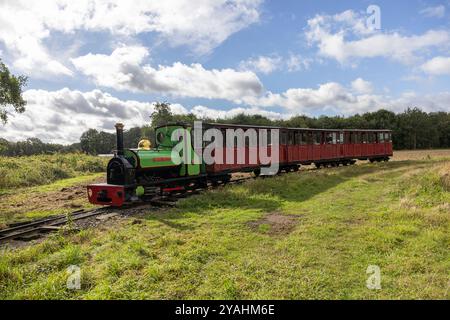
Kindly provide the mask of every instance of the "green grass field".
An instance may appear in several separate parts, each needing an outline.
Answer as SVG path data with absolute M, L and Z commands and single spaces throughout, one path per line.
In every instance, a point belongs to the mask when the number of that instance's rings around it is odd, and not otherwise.
M 48 184 L 58 180 L 76 177 L 80 175 L 85 174 L 104 171 L 108 159 L 82 154 L 57 154 L 53 155 L 42 155 L 18 157 L 4 157 L 0 156 L 0 195 L 10 189 L 16 189 L 21 187 L 25 187 Z
M 442 159 L 391 162 L 295 173 L 228 186 L 183 200 L 173 209 L 148 211 L 137 218 L 125 218 L 99 229 L 87 229 L 71 235 L 54 234 L 41 243 L 18 249 L 6 249 L 0 256 L 0 298 L 31 299 L 244 299 L 448 299 L 450 281 L 450 180 L 450 161 Z M 366 285 L 368 265 L 379 266 L 381 273 L 381 290 L 369 290 Z M 70 264 L 81 267 L 81 290 L 69 290 L 66 285 Z
M 80 154 L 56 154 L 54 155 L 47 155 L 16 157 L 0 157 L 0 227 L 12 222 L 20 221 L 73 211 L 80 208 L 88 208 L 92 207 L 86 200 L 86 194 L 84 185 L 102 179 L 105 175 L 104 173 L 108 159 Z

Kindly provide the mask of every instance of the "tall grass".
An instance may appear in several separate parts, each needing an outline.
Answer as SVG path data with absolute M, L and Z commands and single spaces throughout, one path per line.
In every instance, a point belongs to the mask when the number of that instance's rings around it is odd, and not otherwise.
M 18 157 L 0 157 L 0 189 L 7 189 L 11 188 L 32 186 L 46 184 L 62 179 L 75 177 L 84 174 L 97 172 L 101 172 L 105 169 L 108 159 L 76 153 L 74 154 L 65 154 L 41 155 Z
M 443 187 L 446 191 L 450 191 L 450 164 L 446 166 L 440 171 L 440 180 Z

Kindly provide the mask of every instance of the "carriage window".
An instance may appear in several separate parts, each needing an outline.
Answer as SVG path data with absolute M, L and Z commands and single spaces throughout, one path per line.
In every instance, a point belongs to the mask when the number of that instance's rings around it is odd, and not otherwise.
M 308 142 L 307 136 L 308 137 L 306 132 L 301 132 L 299 133 L 300 135 L 300 144 L 302 145 L 306 145 Z
M 331 133 L 325 133 L 325 142 L 326 144 L 330 144 L 332 141 L 332 137 Z
M 361 143 L 366 144 L 367 142 L 367 134 L 365 133 L 361 133 Z
M 305 133 L 307 141 L 307 144 L 313 144 L 313 133 L 311 132 L 307 132 L 309 133 Z
M 321 132 L 314 132 L 313 135 L 313 143 L 317 145 L 320 145 L 322 141 L 322 136 Z
M 392 137 L 391 133 L 385 133 L 385 141 L 388 142 L 392 142 Z
M 384 143 L 384 133 L 379 133 L 379 137 L 377 138 L 379 138 L 378 142 L 380 143 Z
M 326 133 L 325 136 L 325 140 L 326 144 L 332 144 L 333 142 L 333 133 Z
M 344 143 L 349 144 L 352 142 L 351 139 L 351 133 L 345 133 Z
M 281 144 L 283 144 L 283 145 L 287 144 L 287 133 L 288 132 L 285 131 L 281 132 Z
M 342 131 L 339 136 L 340 136 L 339 139 L 339 143 L 342 144 L 344 143 L 344 134 Z
M 288 140 L 289 138 L 288 143 L 290 145 L 294 145 L 294 133 L 293 131 L 289 131 L 288 134 Z

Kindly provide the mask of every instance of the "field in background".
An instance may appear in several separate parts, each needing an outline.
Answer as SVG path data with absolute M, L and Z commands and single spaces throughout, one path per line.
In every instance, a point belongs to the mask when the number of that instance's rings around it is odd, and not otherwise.
M 0 157 L 0 193 L 8 189 L 41 185 L 45 185 L 61 179 L 73 178 L 82 175 L 92 173 L 105 171 L 106 164 L 109 159 L 81 154 L 57 154 L 53 155 L 45 155 L 14 157 Z
M 10 223 L 64 213 L 78 209 L 93 207 L 87 202 L 85 185 L 94 182 L 103 182 L 106 165 L 109 159 L 81 154 L 57 154 L 53 155 L 26 156 L 20 157 L 0 157 L 0 227 Z
M 450 149 L 440 149 L 438 150 L 408 150 L 394 151 L 394 155 L 392 160 L 396 161 L 413 160 L 428 160 L 433 159 L 450 158 Z
M 0 257 L 0 298 L 53 299 L 121 299 L 125 298 L 140 299 L 210 299 L 214 298 L 235 299 L 362 299 L 449 299 L 450 262 L 448 249 L 450 245 L 450 157 L 443 159 L 448 151 L 396 152 L 397 161 L 292 173 L 268 179 L 259 179 L 239 185 L 227 186 L 182 200 L 174 209 L 153 209 L 143 212 L 137 217 L 120 219 L 113 225 L 68 234 L 55 234 L 43 242 L 20 249 L 6 250 Z M 69 290 L 66 285 L 68 275 L 66 270 L 71 264 L 81 267 L 81 290 Z M 381 290 L 369 290 L 366 285 L 368 265 L 380 266 L 381 273 Z M 399 157 L 410 157 L 407 162 Z

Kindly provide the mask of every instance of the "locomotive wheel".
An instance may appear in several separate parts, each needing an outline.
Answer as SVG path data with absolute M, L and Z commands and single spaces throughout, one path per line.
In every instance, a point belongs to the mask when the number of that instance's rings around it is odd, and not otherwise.
M 293 167 L 293 171 L 296 172 L 298 172 L 300 168 L 300 167 L 296 165 L 296 166 Z
M 204 189 L 208 187 L 208 181 L 206 179 L 202 179 L 198 181 L 196 185 L 198 186 L 198 188 Z
M 261 173 L 261 169 L 255 169 L 253 172 L 256 177 L 259 177 Z

